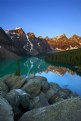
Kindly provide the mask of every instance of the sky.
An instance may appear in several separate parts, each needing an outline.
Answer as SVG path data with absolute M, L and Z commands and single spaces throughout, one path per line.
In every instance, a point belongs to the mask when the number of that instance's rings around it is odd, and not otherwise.
M 23 29 L 26 33 L 30 32 L 34 32 L 36 36 L 40 36 L 40 35 L 44 37 L 47 36 L 52 37 L 57 36 L 64 33 L 69 37 L 73 35 L 73 34 L 77 34 L 77 35 L 81 36 L 81 0 L 0 0 L 0 27 L 1 27 L 6 30 L 7 29 L 13 29 L 17 27 L 22 27 Z

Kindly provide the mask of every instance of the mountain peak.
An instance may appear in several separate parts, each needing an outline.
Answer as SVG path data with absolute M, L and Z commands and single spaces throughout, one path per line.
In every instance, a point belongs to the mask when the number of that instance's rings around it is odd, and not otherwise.
M 79 38 L 79 36 L 75 34 L 70 38 Z
M 62 33 L 64 34 L 59 35 L 59 37 L 66 37 L 66 34 Z
M 56 37 L 57 39 L 66 38 L 67 38 L 65 34 L 64 33 Z
M 6 33 L 13 33 L 20 34 L 21 35 L 25 33 L 21 27 L 17 27 L 17 28 L 10 30 L 5 30 Z
M 43 39 L 43 37 L 42 36 L 38 36 L 38 39 Z
M 46 35 L 45 40 L 47 40 L 48 42 L 49 38 L 48 35 L 47 37 Z
M 32 32 L 30 32 L 26 34 L 30 37 L 28 38 L 35 38 L 35 34 Z
M 21 27 L 17 27 L 17 29 L 16 27 L 14 31 L 19 34 L 22 35 L 24 32 L 22 28 Z
M 23 29 L 21 27 L 16 27 L 15 30 Z

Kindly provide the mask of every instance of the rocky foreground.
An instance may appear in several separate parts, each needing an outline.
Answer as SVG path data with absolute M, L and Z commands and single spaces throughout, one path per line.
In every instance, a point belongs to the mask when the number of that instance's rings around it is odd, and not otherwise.
M 48 83 L 47 79 L 45 77 L 37 76 L 26 78 L 22 76 L 10 75 L 8 75 L 0 79 L 0 121 L 81 121 L 81 98 L 67 89 L 63 89 L 58 86 L 57 84 L 53 83 Z

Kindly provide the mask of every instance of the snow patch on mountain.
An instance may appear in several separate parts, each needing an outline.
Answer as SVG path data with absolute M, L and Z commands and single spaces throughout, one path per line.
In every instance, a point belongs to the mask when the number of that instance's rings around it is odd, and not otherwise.
M 30 41 L 28 35 L 26 35 L 26 37 L 28 41 L 29 42 L 31 47 L 30 50 L 31 52 L 33 49 L 33 45 Z
M 15 30 L 21 29 L 21 27 L 16 27 Z

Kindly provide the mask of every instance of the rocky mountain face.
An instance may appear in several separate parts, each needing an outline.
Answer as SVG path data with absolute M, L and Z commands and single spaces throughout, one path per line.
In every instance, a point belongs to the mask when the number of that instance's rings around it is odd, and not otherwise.
M 5 31 L 6 33 L 10 38 L 15 47 L 15 48 L 14 52 L 18 55 L 23 56 L 28 54 L 26 50 L 24 49 L 24 45 L 26 45 L 27 41 L 26 35 L 22 29 L 23 28 L 17 28 L 13 30 L 7 30 Z
M 45 39 L 51 47 L 52 47 L 57 50 L 65 50 L 74 49 L 81 48 L 81 37 L 76 35 L 71 36 L 73 37 L 67 38 L 68 37 L 64 34 L 62 34 L 62 35 L 54 37 L 55 38 L 49 38 L 48 35 Z
M 32 52 L 36 51 L 37 54 L 38 52 L 41 53 L 46 53 L 46 51 L 49 52 L 50 48 L 50 47 L 44 39 L 38 37 L 37 39 L 34 34 L 35 33 L 29 33 L 25 36 L 27 36 L 29 41 L 31 42 L 29 42 L 30 44 L 30 52 Z M 27 44 L 26 48 L 28 46 Z
M 17 28 L 14 30 L 6 30 L 6 32 L 10 37 L 13 41 L 16 47 L 16 48 L 20 49 L 20 52 L 22 49 L 22 53 L 21 51 L 20 54 L 23 53 L 26 55 L 27 54 L 32 55 L 36 55 L 40 54 L 45 53 L 50 50 L 50 47 L 47 42 L 43 39 L 43 40 L 36 37 L 35 37 L 34 33 L 29 33 L 25 34 L 25 32 L 21 29 L 23 28 Z
M 2 55 L 8 55 L 8 57 L 9 59 L 9 55 L 13 55 L 15 56 L 13 57 L 20 56 L 35 55 L 48 53 L 49 52 L 53 49 L 54 51 L 57 50 L 65 50 L 74 49 L 81 48 L 81 37 L 80 37 L 76 35 L 71 36 L 73 37 L 67 38 L 65 34 L 62 34 L 62 35 L 51 38 L 50 39 L 47 35 L 44 39 L 42 36 L 37 37 L 33 34 L 35 33 L 30 32 L 26 34 L 23 30 L 22 28 L 16 28 L 13 30 L 8 30 L 4 31 L 0 26 L 0 58 L 5 57 Z M 11 59 L 13 56 L 10 56 Z M 6 52 L 8 53 L 5 53 Z
M 4 30 L 0 27 L 0 59 L 5 59 L 18 58 L 18 56 L 14 53 L 16 49 L 15 44 L 14 46 L 13 42 L 10 37 L 6 34 Z
M 36 36 L 32 33 L 30 33 L 26 34 L 23 30 L 22 28 L 17 28 L 13 30 L 8 30 L 4 31 L 1 27 L 0 30 L 0 50 L 1 52 L 2 48 L 4 48 L 13 53 L 14 53 L 19 56 L 34 55 L 43 54 L 49 51 L 50 51 L 50 47 L 47 42 L 43 39 L 35 37 Z

